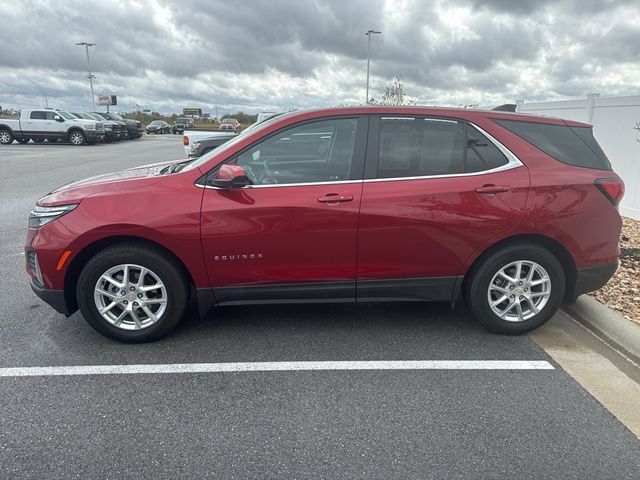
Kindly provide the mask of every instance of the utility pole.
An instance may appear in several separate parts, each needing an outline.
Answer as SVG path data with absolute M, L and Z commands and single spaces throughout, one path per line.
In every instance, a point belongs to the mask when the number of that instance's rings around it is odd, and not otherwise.
M 96 111 L 95 104 L 95 99 L 93 85 L 93 80 L 95 77 L 91 72 L 90 60 L 89 55 L 89 47 L 95 46 L 95 43 L 80 42 L 75 44 L 81 46 L 81 45 L 85 46 L 88 70 L 88 75 L 85 77 L 88 78 L 90 83 L 92 106 L 93 107 L 92 111 Z
M 368 30 L 365 34 L 368 38 L 368 47 L 367 68 L 366 91 L 366 104 L 369 104 L 370 101 L 369 96 L 369 87 L 370 69 L 371 47 L 371 34 L 380 34 L 383 32 L 372 30 Z

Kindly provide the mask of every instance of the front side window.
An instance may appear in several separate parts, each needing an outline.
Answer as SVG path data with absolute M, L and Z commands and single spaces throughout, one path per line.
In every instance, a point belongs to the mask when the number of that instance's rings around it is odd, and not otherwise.
M 286 129 L 279 132 L 242 153 L 229 163 L 238 165 L 244 168 L 251 183 L 255 185 L 327 182 L 346 180 L 350 178 L 358 122 L 356 118 L 342 118 L 314 122 Z
M 377 174 L 377 178 L 394 178 L 460 174 L 490 170 L 507 164 L 508 160 L 490 140 L 480 132 L 466 123 L 448 119 L 401 117 L 382 117 L 380 127 Z

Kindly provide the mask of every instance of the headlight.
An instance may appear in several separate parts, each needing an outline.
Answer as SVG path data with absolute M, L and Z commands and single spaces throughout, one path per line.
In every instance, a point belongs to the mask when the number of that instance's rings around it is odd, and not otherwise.
M 86 130 L 95 130 L 96 128 L 96 124 L 86 124 L 85 127 Z
M 76 208 L 78 204 L 72 204 L 68 205 L 64 205 L 47 207 L 37 206 L 37 205 L 31 210 L 28 223 L 30 228 L 38 228 L 60 217 Z

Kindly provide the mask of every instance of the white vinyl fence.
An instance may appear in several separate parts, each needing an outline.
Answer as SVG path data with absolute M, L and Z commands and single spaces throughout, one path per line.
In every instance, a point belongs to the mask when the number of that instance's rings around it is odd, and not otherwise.
M 589 94 L 586 98 L 574 100 L 528 103 L 520 100 L 516 102 L 518 112 L 544 115 L 568 119 L 592 124 L 594 128 L 594 135 L 610 160 L 616 173 L 621 176 L 625 183 L 626 192 L 620 206 L 620 214 L 640 220 L 640 96 L 608 97 L 601 97 L 597 94 Z

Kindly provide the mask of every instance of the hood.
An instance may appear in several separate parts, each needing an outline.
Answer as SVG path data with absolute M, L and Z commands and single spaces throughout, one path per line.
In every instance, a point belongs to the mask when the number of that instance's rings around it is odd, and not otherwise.
M 117 172 L 105 174 L 70 183 L 60 187 L 38 200 L 37 204 L 51 206 L 77 203 L 88 196 L 107 191 L 129 190 L 146 186 L 162 181 L 167 176 L 158 174 L 166 166 L 185 161 L 181 159 L 145 165 Z

